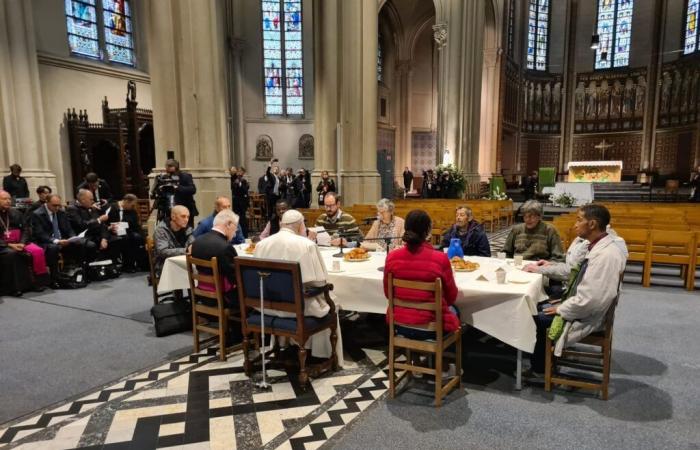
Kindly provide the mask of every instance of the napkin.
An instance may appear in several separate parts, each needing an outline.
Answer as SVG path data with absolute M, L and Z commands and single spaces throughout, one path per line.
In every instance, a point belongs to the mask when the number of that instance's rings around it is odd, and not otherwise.
M 483 273 L 476 278 L 477 281 L 490 281 Z

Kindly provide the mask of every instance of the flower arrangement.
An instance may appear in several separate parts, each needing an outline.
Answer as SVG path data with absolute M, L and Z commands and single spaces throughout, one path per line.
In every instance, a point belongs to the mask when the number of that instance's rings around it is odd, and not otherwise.
M 446 165 L 438 165 L 435 170 L 437 180 L 442 180 L 443 174 L 449 174 L 449 182 L 446 188 L 448 191 L 446 198 L 460 198 L 466 190 L 466 179 L 461 171 L 457 167 L 452 164 L 448 164 Z
M 483 198 L 485 199 L 492 200 L 508 200 L 509 198 L 506 192 L 502 192 L 499 186 L 496 186 L 494 190 L 490 192 L 488 197 Z
M 564 207 L 568 208 L 574 206 L 577 199 L 570 194 L 566 192 L 558 195 L 551 194 L 549 198 L 553 205 L 559 207 Z

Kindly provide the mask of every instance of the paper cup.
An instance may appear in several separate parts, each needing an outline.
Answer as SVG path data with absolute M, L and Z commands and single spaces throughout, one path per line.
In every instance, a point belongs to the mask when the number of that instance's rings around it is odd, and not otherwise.
M 521 255 L 515 255 L 514 258 L 514 265 L 517 266 L 522 266 L 523 262 L 523 256 Z
M 341 270 L 340 267 L 340 261 L 336 260 L 335 259 L 332 263 L 332 270 L 337 272 Z
M 500 271 L 496 272 L 496 279 L 498 284 L 505 284 L 506 280 L 506 272 L 504 271 Z
M 497 255 L 498 259 L 503 260 L 507 259 L 506 258 L 506 253 L 504 252 L 498 252 Z

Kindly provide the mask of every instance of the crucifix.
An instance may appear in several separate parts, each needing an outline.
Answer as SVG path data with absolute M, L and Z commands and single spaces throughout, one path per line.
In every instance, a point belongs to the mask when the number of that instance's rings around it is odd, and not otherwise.
M 601 160 L 605 161 L 605 156 L 606 150 L 615 145 L 610 143 L 607 143 L 605 139 L 604 138 L 600 143 L 594 146 L 594 148 L 601 150 Z

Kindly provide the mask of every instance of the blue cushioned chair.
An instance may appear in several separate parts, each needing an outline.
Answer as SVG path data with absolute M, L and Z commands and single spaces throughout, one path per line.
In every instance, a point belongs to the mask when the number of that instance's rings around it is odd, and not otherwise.
M 295 317 L 280 317 L 264 314 L 264 333 L 280 337 L 293 338 L 299 345 L 298 355 L 300 368 L 299 381 L 303 387 L 307 384 L 309 375 L 306 363 L 306 350 L 303 345 L 312 335 L 329 328 L 332 354 L 328 360 L 308 368 L 314 376 L 328 369 L 337 370 L 338 366 L 336 350 L 337 334 L 337 320 L 335 306 L 328 293 L 334 288 L 331 284 L 305 291 L 302 282 L 300 266 L 295 262 L 254 258 L 236 258 L 235 262 L 239 303 L 241 310 L 244 353 L 245 361 L 244 365 L 245 373 L 250 377 L 252 370 L 252 363 L 249 358 L 248 338 L 251 333 L 258 335 L 262 332 L 262 316 L 256 308 L 260 308 L 260 284 L 262 278 L 264 307 L 266 311 L 273 310 L 293 313 Z M 323 294 L 330 307 L 330 311 L 324 318 L 304 317 L 304 298 Z

